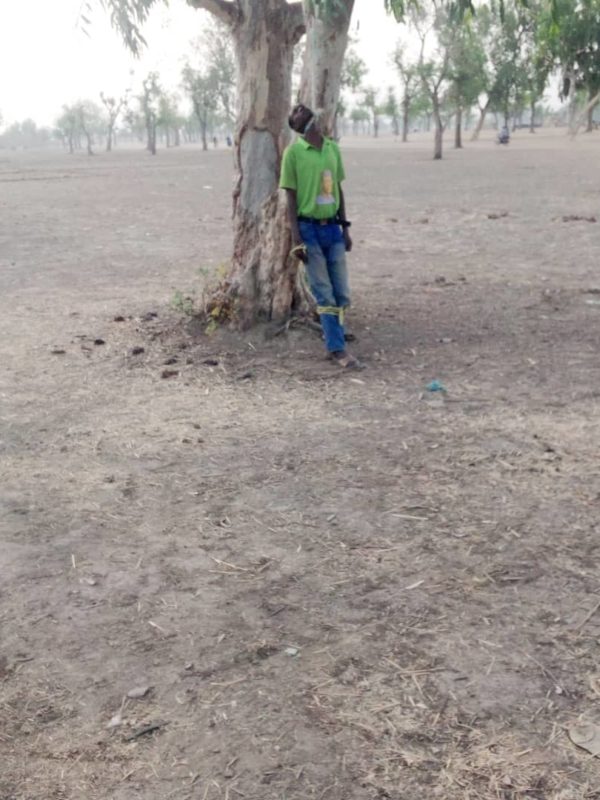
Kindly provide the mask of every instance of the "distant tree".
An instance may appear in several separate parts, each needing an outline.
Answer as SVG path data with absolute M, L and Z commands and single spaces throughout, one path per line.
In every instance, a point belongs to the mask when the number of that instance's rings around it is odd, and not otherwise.
M 360 128 L 366 125 L 370 126 L 370 115 L 369 111 L 361 107 L 356 107 L 350 111 L 350 119 L 352 123 L 353 134 L 357 136 Z
M 106 151 L 111 152 L 114 142 L 116 124 L 121 113 L 126 109 L 128 101 L 128 91 L 119 98 L 106 96 L 103 92 L 100 92 L 101 101 L 104 106 L 107 118 L 106 135 Z
M 482 71 L 482 90 L 477 101 L 479 109 L 479 119 L 471 137 L 472 141 L 477 139 L 483 127 L 487 114 L 491 111 L 501 114 L 507 127 L 511 113 L 523 100 L 526 89 L 526 73 L 523 61 L 523 43 L 525 32 L 519 6 L 513 4 L 510 6 L 506 5 L 503 18 L 499 18 L 485 5 L 478 9 L 473 21 L 474 35 L 478 42 L 477 46 L 487 53 L 487 58 Z
M 104 122 L 101 109 L 97 104 L 89 100 L 81 100 L 73 105 L 73 110 L 76 116 L 77 126 L 81 134 L 85 137 L 87 153 L 90 157 L 94 155 L 93 147 L 95 134 L 102 130 L 104 126 Z
M 402 142 L 408 142 L 408 131 L 411 106 L 419 89 L 420 81 L 418 73 L 417 65 L 409 62 L 403 46 L 398 43 L 392 57 L 393 62 L 399 75 L 402 87 Z
M 165 137 L 165 142 L 167 147 L 180 145 L 180 131 L 185 121 L 179 110 L 179 98 L 177 94 L 164 92 L 159 99 L 158 118 L 157 125 L 164 131 Z M 173 134 L 173 138 L 171 141 L 171 134 Z
M 363 90 L 362 100 L 361 104 L 364 109 L 368 111 L 372 125 L 372 132 L 374 137 L 377 138 L 379 134 L 380 106 L 379 103 L 377 90 L 373 87 L 368 87 Z
M 400 110 L 396 95 L 393 87 L 389 86 L 387 97 L 385 103 L 382 107 L 382 112 L 390 118 L 390 119 L 394 136 L 399 136 L 400 132 Z
M 442 38 L 447 38 L 448 42 L 449 62 L 449 78 L 448 101 L 453 109 L 455 122 L 455 135 L 454 144 L 457 149 L 462 148 L 462 124 L 464 112 L 469 110 L 477 101 L 485 87 L 485 66 L 486 56 L 473 27 L 455 19 L 450 15 L 445 18 L 444 27 L 440 34 Z
M 421 42 L 421 47 L 417 70 L 423 91 L 429 96 L 435 125 L 434 144 L 434 160 L 442 159 L 443 135 L 447 122 L 444 118 L 444 110 L 451 81 L 451 65 L 450 58 L 457 27 L 450 23 L 451 16 L 441 2 L 439 4 L 434 1 L 432 14 L 417 10 L 412 13 L 412 22 Z M 429 37 L 435 37 L 435 47 L 427 58 L 425 57 L 426 45 Z
M 211 68 L 204 70 L 193 69 L 188 62 L 184 67 L 182 73 L 182 86 L 190 98 L 200 129 L 203 150 L 208 150 L 208 141 L 207 136 L 209 121 L 212 115 L 217 110 L 219 97 L 218 81 L 215 71 Z
M 234 122 L 235 91 L 236 83 L 236 70 L 232 36 L 228 28 L 217 20 L 213 20 L 206 28 L 203 35 L 204 47 L 207 59 L 214 72 L 214 76 L 219 109 L 225 120 L 227 125 L 231 126 Z
M 337 123 L 338 117 L 344 117 L 347 105 L 345 91 L 349 92 L 353 97 L 361 91 L 363 79 L 367 73 L 367 67 L 365 62 L 358 54 L 355 48 L 356 40 L 350 39 L 350 46 L 347 48 L 342 66 L 341 79 L 340 83 L 341 89 L 335 116 L 333 130 L 333 135 L 337 138 L 338 134 Z
M 55 129 L 58 135 L 63 141 L 68 148 L 69 154 L 73 154 L 78 144 L 79 124 L 78 113 L 76 107 L 71 105 L 63 105 L 61 114 L 55 122 Z
M 50 139 L 51 135 L 50 131 L 44 127 L 38 127 L 34 120 L 30 119 L 26 119 L 20 122 L 16 122 L 9 126 L 0 136 L 0 147 L 12 148 L 13 149 L 20 148 L 27 149 L 39 147 L 44 147 Z
M 160 102 L 163 92 L 159 82 L 159 77 L 157 72 L 150 72 L 142 82 L 142 93 L 137 98 L 144 121 L 146 133 L 146 148 L 151 155 L 156 155 L 156 134 L 160 110 Z

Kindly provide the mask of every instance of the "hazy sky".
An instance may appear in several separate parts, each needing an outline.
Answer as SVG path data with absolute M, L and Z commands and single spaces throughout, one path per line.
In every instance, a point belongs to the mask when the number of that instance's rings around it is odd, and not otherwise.
M 0 111 L 4 118 L 4 125 L 30 116 L 40 124 L 52 124 L 62 105 L 84 97 L 98 101 L 100 91 L 117 95 L 130 86 L 136 91 L 144 74 L 153 68 L 159 71 L 166 88 L 177 89 L 183 54 L 189 50 L 189 43 L 201 30 L 206 13 L 190 9 L 183 0 L 171 0 L 169 8 L 156 7 L 144 31 L 149 46 L 139 62 L 126 51 L 119 37 L 111 28 L 107 16 L 100 8 L 93 13 L 87 37 L 81 29 L 78 19 L 83 0 L 0 0 Z M 370 67 L 369 81 L 385 86 L 395 83 L 395 76 L 389 64 L 389 55 L 405 30 L 384 13 L 382 0 L 357 0 L 351 29 L 360 37 L 359 51 Z

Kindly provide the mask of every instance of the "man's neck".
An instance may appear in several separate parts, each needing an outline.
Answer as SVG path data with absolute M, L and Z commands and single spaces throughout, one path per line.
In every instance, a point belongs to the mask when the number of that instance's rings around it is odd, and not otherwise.
M 324 138 L 323 136 L 316 126 L 312 126 L 307 132 L 304 137 L 308 144 L 317 149 L 321 149 L 323 144 Z

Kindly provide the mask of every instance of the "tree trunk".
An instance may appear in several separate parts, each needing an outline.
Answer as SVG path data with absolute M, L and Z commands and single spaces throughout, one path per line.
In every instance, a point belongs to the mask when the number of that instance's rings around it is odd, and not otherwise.
M 463 111 L 461 107 L 459 106 L 456 111 L 455 120 L 455 149 L 462 149 L 462 117 Z
M 402 102 L 403 115 L 402 116 L 402 142 L 405 143 L 408 141 L 409 117 L 410 101 L 406 93 Z
M 435 94 L 432 98 L 433 104 L 433 114 L 435 122 L 434 147 L 434 160 L 442 160 L 443 135 L 444 127 L 442 122 L 439 98 Z
M 242 11 L 232 24 L 238 76 L 238 103 L 234 153 L 236 177 L 233 201 L 234 247 L 231 269 L 228 279 L 236 313 L 241 325 L 249 325 L 258 318 L 283 319 L 290 315 L 294 302 L 298 261 L 289 258 L 290 238 L 288 231 L 286 202 L 278 188 L 279 169 L 283 151 L 289 140 L 287 121 L 291 103 L 291 76 L 294 46 L 304 33 L 304 21 L 301 2 L 288 4 L 285 0 L 241 0 L 234 6 Z
M 586 106 L 583 110 L 573 128 L 570 132 L 572 136 L 576 136 L 581 126 L 591 111 L 592 115 L 594 109 L 600 102 L 600 92 L 594 96 L 590 99 Z
M 202 117 L 200 119 L 201 136 L 202 142 L 202 151 L 208 151 L 207 128 L 207 123 L 206 118 Z
M 114 123 L 111 121 L 109 121 L 107 132 L 106 152 L 110 152 L 112 149 L 113 131 L 113 127 Z
M 339 99 L 341 80 L 341 72 L 348 41 L 348 31 L 355 0 L 340 0 L 338 7 L 325 17 L 305 10 L 306 30 L 306 45 L 304 62 L 299 94 L 300 100 L 317 113 L 321 129 L 327 136 L 333 132 L 334 118 Z
M 577 132 L 578 127 L 576 121 L 577 102 L 575 78 L 573 74 L 569 73 L 567 75 L 569 80 L 568 105 L 568 133 L 574 136 Z
M 181 143 L 180 130 L 178 125 L 174 129 L 174 138 L 175 136 L 174 145 L 175 147 L 179 147 Z
M 147 149 L 152 156 L 156 155 L 156 124 L 151 118 L 147 122 Z
M 535 114 L 536 104 L 535 99 L 532 99 L 530 103 L 530 111 L 531 115 L 530 126 L 530 133 L 535 133 Z
M 378 138 L 379 132 L 379 118 L 376 113 L 375 115 L 374 113 L 373 120 L 373 134 L 374 138 Z

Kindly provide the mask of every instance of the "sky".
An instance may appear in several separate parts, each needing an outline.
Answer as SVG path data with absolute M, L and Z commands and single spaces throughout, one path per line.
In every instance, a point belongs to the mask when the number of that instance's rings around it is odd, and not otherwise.
M 143 32 L 149 45 L 139 61 L 132 57 L 111 27 L 106 13 L 99 7 L 92 13 L 86 36 L 80 18 L 83 0 L 0 0 L 0 110 L 4 126 L 31 117 L 40 125 L 52 125 L 63 105 L 83 98 L 98 101 L 101 90 L 107 95 L 121 95 L 129 86 L 135 91 L 149 70 L 158 70 L 164 87 L 176 91 L 185 52 L 189 52 L 189 42 L 201 32 L 206 13 L 192 9 L 182 0 L 171 0 L 168 8 L 156 6 Z M 365 82 L 386 87 L 397 81 L 389 61 L 396 42 L 407 33 L 384 13 L 382 0 L 357 0 L 351 30 L 359 38 L 358 51 L 371 69 Z

